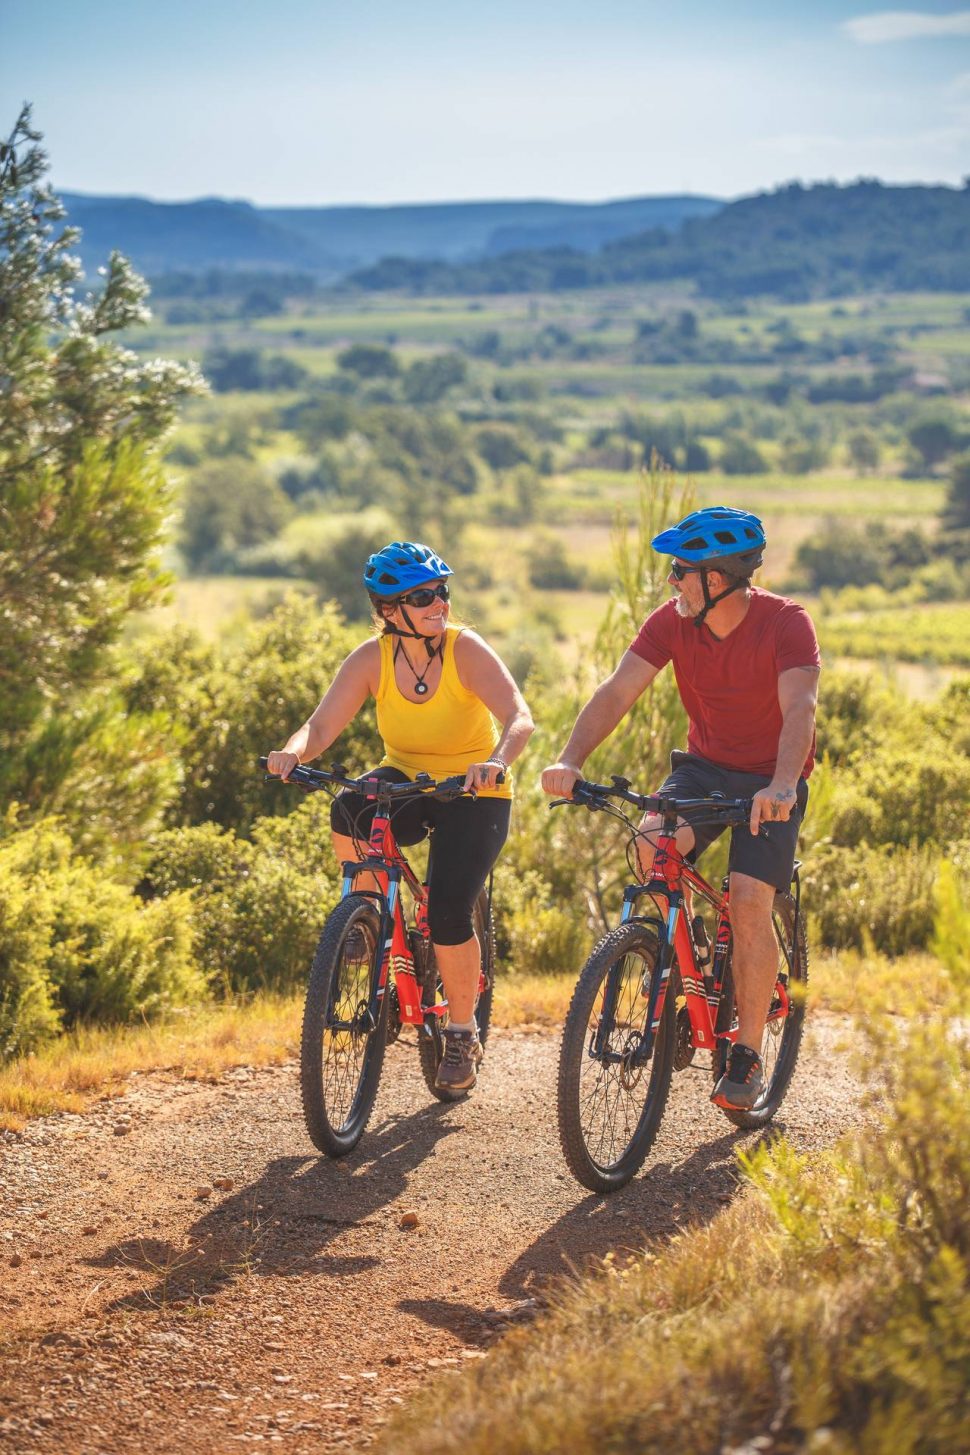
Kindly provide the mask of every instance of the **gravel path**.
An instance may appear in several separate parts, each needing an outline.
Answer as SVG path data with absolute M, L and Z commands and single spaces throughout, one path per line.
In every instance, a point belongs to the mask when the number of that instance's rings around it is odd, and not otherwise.
M 486 1350 L 510 1322 L 530 1316 L 545 1281 L 613 1248 L 635 1247 L 689 1220 L 708 1220 L 735 1193 L 735 1150 L 753 1139 L 733 1131 L 707 1102 L 708 1078 L 691 1069 L 677 1076 L 661 1134 L 643 1173 L 609 1200 L 588 1194 L 567 1175 L 558 1147 L 553 1104 L 558 1038 L 547 1033 L 494 1032 L 478 1093 L 462 1105 L 430 1105 L 408 1034 L 389 1050 L 377 1106 L 360 1148 L 341 1164 L 318 1158 L 306 1142 L 294 1067 L 234 1071 L 212 1086 L 155 1074 L 133 1077 L 125 1095 L 81 1115 L 39 1120 L 0 1148 L 0 1448 L 32 1453 L 221 1455 L 250 1444 L 318 1452 L 364 1445 L 393 1407 Z M 858 1116 L 858 1090 L 834 1045 L 840 1025 L 816 1017 L 779 1124 L 802 1149 L 828 1144 Z

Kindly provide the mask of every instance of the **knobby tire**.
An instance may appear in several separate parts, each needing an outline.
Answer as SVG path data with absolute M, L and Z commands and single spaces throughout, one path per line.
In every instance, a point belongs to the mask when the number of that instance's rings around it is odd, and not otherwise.
M 380 965 L 379 918 L 373 899 L 352 894 L 340 901 L 325 923 L 312 966 L 306 997 L 301 1040 L 301 1090 L 307 1130 L 315 1147 L 334 1158 L 346 1155 L 358 1144 L 373 1109 L 384 1057 L 390 985 L 381 1000 L 376 1027 L 366 1028 L 362 1014 Z M 334 1020 L 359 1023 L 360 1029 L 351 1031 L 329 1029 Z
M 632 1070 L 619 1063 L 605 1064 L 590 1053 L 607 980 L 612 975 L 617 988 L 617 1002 L 608 1049 L 620 1052 L 633 1046 L 643 1031 L 648 1001 L 639 991 L 643 982 L 656 974 L 663 926 L 633 919 L 610 932 L 596 945 L 579 977 L 565 1021 L 560 1056 L 558 1080 L 558 1115 L 560 1139 L 567 1165 L 579 1182 L 594 1192 L 611 1192 L 625 1185 L 641 1167 L 657 1135 L 670 1088 L 675 1044 L 675 1013 L 679 982 L 676 969 L 672 970 L 651 1057 L 642 1067 Z

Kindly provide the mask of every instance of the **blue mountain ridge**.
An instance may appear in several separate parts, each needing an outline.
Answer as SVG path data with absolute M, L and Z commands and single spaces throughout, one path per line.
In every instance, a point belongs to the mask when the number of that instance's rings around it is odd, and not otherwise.
M 711 215 L 725 205 L 715 198 L 688 196 L 644 197 L 601 203 L 574 203 L 536 200 L 370 206 L 260 208 L 248 202 L 213 198 L 171 203 L 141 197 L 101 196 L 67 192 L 61 194 L 71 222 L 83 230 L 79 252 L 88 275 L 104 263 L 113 247 L 128 255 L 139 270 L 151 276 L 173 271 L 239 270 L 306 271 L 327 282 L 388 256 L 463 262 L 523 249 L 561 246 L 593 252 L 604 244 L 656 227 L 674 232 L 687 220 Z

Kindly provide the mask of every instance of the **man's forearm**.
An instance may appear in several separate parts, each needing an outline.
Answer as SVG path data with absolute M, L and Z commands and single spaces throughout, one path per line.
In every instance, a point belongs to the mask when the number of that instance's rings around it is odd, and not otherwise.
M 559 760 L 579 770 L 592 752 L 614 731 L 624 714 L 627 705 L 620 701 L 603 684 L 594 694 L 579 714 L 569 739 Z
M 771 785 L 793 790 L 801 775 L 810 750 L 815 727 L 815 715 L 814 706 L 806 705 L 791 708 L 785 717 L 779 739 L 777 759 Z

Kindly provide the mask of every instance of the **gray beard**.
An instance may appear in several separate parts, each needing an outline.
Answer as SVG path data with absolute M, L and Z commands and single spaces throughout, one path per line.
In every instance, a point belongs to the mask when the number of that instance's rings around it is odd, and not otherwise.
M 677 613 L 680 617 L 687 619 L 691 618 L 693 614 L 687 601 L 681 594 L 675 597 L 675 605 Z

